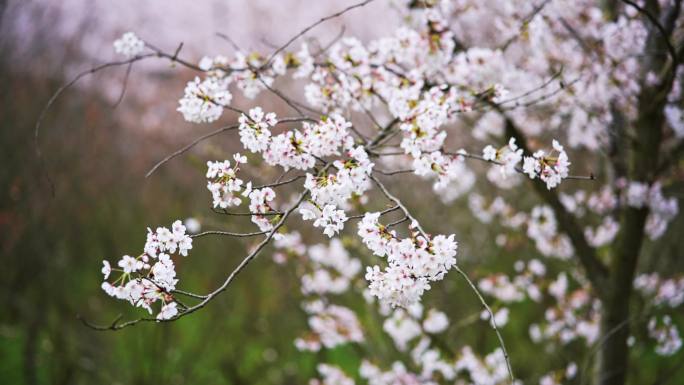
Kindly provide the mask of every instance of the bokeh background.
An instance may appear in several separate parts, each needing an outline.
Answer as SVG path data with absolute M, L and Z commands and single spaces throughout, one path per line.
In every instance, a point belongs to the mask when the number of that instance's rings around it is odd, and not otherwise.
M 211 211 L 204 176 L 206 159 L 222 158 L 235 146 L 231 137 L 216 138 L 145 179 L 145 173 L 159 159 L 194 138 L 221 125 L 188 125 L 175 110 L 185 84 L 194 74 L 160 61 L 135 64 L 122 102 L 114 109 L 121 92 L 126 68 L 110 69 L 85 79 L 62 96 L 48 112 L 38 140 L 46 169 L 54 183 L 54 195 L 36 155 L 33 130 L 39 113 L 54 92 L 81 71 L 114 59 L 112 41 L 128 30 L 170 52 L 183 42 L 182 57 L 195 62 L 205 55 L 230 54 L 233 47 L 216 33 L 227 34 L 244 49 L 268 52 L 273 44 L 280 44 L 312 22 L 354 1 L 180 1 L 0 0 L 0 254 L 2 259 L 0 290 L 0 383 L 7 384 L 230 384 L 303 383 L 315 373 L 316 357 L 298 354 L 292 341 L 306 326 L 306 317 L 299 307 L 300 295 L 295 274 L 273 263 L 268 252 L 260 257 L 214 305 L 183 322 L 166 325 L 146 325 L 114 333 L 89 330 L 76 318 L 79 314 L 95 323 L 108 323 L 120 313 L 127 319 L 141 315 L 103 295 L 99 287 L 101 259 L 114 260 L 143 246 L 147 226 L 169 225 L 174 219 L 197 218 L 205 229 L 230 228 L 236 231 L 252 228 L 246 222 L 230 223 Z M 192 260 L 178 267 L 184 283 L 198 292 L 210 291 L 233 268 L 250 244 L 223 238 L 206 238 L 196 242 Z M 383 5 L 365 8 L 348 17 L 332 21 L 315 31 L 322 42 L 335 36 L 342 30 L 370 39 L 392 23 L 390 19 L 377 17 L 390 11 Z M 236 118 L 226 114 L 224 123 Z
M 294 267 L 274 264 L 269 250 L 252 263 L 228 291 L 202 311 L 176 322 L 158 325 L 145 324 L 115 332 L 99 332 L 86 328 L 76 316 L 105 325 L 121 313 L 126 320 L 141 314 L 101 293 L 101 259 L 113 260 L 142 248 L 147 226 L 154 227 L 190 217 L 198 219 L 204 229 L 245 230 L 252 227 L 245 221 L 228 220 L 212 212 L 204 176 L 206 160 L 222 158 L 238 149 L 234 135 L 218 136 L 176 159 L 147 179 L 144 174 L 161 158 L 189 141 L 237 118 L 228 114 L 214 125 L 189 125 L 175 110 L 184 85 L 194 74 L 163 61 L 138 63 L 133 67 L 122 103 L 116 104 L 122 92 L 125 67 L 110 69 L 89 77 L 63 94 L 47 113 L 37 142 L 43 152 L 43 168 L 36 155 L 35 122 L 52 94 L 79 72 L 113 59 L 112 40 L 129 30 L 170 53 L 183 41 L 182 57 L 196 63 L 202 55 L 229 54 L 233 47 L 216 33 L 226 34 L 243 49 L 268 52 L 310 23 L 356 1 L 254 0 L 247 1 L 109 0 L 0 0 L 0 302 L 0 384 L 302 384 L 314 375 L 317 361 L 335 362 L 344 368 L 355 368 L 366 353 L 347 346 L 316 355 L 297 352 L 292 341 L 306 328 L 306 317 L 300 306 L 301 296 Z M 425 199 L 414 199 L 417 212 L 434 226 L 457 234 L 461 242 L 459 253 L 475 278 L 481 270 L 510 270 L 515 257 L 494 246 L 490 233 L 470 220 L 463 201 L 444 207 Z M 476 328 L 480 306 L 462 282 L 451 278 L 425 296 L 455 321 L 443 343 L 457 348 L 466 342 L 486 355 L 498 345 L 490 329 L 482 323 Z M 183 287 L 201 293 L 210 291 L 239 261 L 251 244 L 226 238 L 203 238 L 195 241 L 192 257 L 178 264 Z M 519 376 L 525 378 L 582 351 L 580 346 L 544 353 L 541 361 L 539 349 L 530 343 L 525 325 L 542 317 L 540 306 L 521 305 L 503 332 Z M 317 28 L 315 36 L 325 43 L 342 31 L 368 41 L 400 23 L 387 2 L 377 2 Z M 377 340 L 377 350 L 388 363 L 399 356 L 381 330 L 381 321 L 367 317 L 368 335 Z M 659 369 L 656 356 L 645 351 L 641 367 L 645 377 Z M 410 184 L 400 195 L 421 198 L 430 192 Z M 263 98 L 255 102 L 287 116 L 282 104 Z M 681 244 L 674 240 L 656 253 L 680 253 Z M 672 235 L 683 229 L 681 215 L 669 230 Z M 248 108 L 249 102 L 237 99 L 235 103 Z M 55 185 L 47 183 L 46 172 Z

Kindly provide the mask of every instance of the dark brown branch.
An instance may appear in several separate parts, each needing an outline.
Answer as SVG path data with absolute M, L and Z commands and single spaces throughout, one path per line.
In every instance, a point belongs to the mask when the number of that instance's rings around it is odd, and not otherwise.
M 401 208 L 398 206 L 393 206 L 380 212 L 380 216 L 384 215 L 386 214 L 397 210 Z M 347 219 L 359 219 L 364 217 L 366 215 L 364 214 L 360 214 L 358 215 L 348 216 Z
M 269 231 L 265 231 L 246 233 L 237 233 L 224 231 L 214 230 L 206 231 L 196 234 L 189 236 L 192 238 L 197 238 L 209 235 L 221 235 L 235 237 L 250 237 L 267 234 Z
M 240 52 L 242 50 L 241 49 L 228 35 L 221 32 L 216 32 L 216 36 L 220 37 L 231 45 L 231 46 L 236 52 Z
M 168 155 L 157 163 L 145 174 L 146 179 L 150 176 L 161 166 L 172 159 L 184 153 L 202 141 L 226 131 L 237 129 L 240 124 L 234 124 L 229 126 L 225 126 L 197 138 L 190 143 L 182 147 Z M 308 121 L 316 121 L 309 118 L 303 117 L 296 117 L 294 118 L 285 118 L 278 120 L 277 124 L 286 123 Z
M 51 97 L 41 111 L 36 122 L 34 130 L 34 142 L 35 152 L 39 162 L 39 167 L 44 174 L 49 184 L 52 196 L 55 196 L 55 190 L 54 183 L 51 178 L 48 170 L 44 164 L 43 154 L 39 142 L 39 134 L 41 126 L 47 112 L 50 108 L 63 93 L 83 78 L 110 67 L 114 67 L 124 65 L 129 65 L 133 62 L 156 56 L 155 54 L 144 54 L 146 55 L 137 56 L 128 60 L 108 62 L 77 74 L 72 80 L 58 88 L 56 92 Z
M 276 182 L 269 184 L 262 185 L 254 187 L 252 188 L 255 189 L 260 189 L 267 188 L 276 187 L 289 184 L 306 177 L 306 175 L 298 175 L 296 176 L 284 181 L 281 181 L 277 180 Z
M 157 169 L 167 162 L 176 157 L 184 153 L 193 147 L 200 142 L 214 136 L 227 131 L 237 129 L 239 126 L 239 124 L 234 124 L 234 125 L 222 127 L 216 130 L 201 136 L 197 138 L 190 143 L 180 148 L 167 156 L 158 162 L 146 173 L 145 177 L 147 178 L 151 176 Z
M 283 213 L 278 211 L 274 211 L 262 213 L 253 212 L 237 213 L 233 213 L 226 210 L 220 210 L 215 208 L 211 209 L 216 213 L 230 216 L 271 216 L 282 215 Z

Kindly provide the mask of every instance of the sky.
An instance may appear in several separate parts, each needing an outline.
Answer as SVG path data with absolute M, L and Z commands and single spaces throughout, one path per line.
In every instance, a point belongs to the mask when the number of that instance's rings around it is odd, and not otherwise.
M 279 45 L 304 28 L 319 19 L 361 1 L 359 0 L 118 0 L 9 0 L 3 20 L 3 30 L 22 48 L 21 53 L 29 57 L 37 45 L 48 43 L 59 55 L 60 47 L 79 48 L 84 53 L 84 59 L 103 60 L 115 57 L 110 45 L 122 32 L 133 31 L 143 39 L 172 52 L 180 42 L 184 43 L 183 53 L 190 58 L 198 59 L 205 54 L 213 55 L 225 52 L 231 48 L 226 41 L 215 35 L 221 33 L 228 35 L 243 49 L 269 50 L 269 45 Z M 352 11 L 342 17 L 332 20 L 317 28 L 312 33 L 324 40 L 333 37 L 345 26 L 347 36 L 355 36 L 365 41 L 387 33 L 387 29 L 398 25 L 397 15 L 391 8 L 391 0 L 377 0 L 370 4 Z

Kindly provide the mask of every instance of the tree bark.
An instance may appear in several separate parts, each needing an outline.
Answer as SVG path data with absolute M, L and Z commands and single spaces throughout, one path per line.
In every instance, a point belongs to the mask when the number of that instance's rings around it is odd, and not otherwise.
M 645 224 L 649 209 L 624 206 L 621 210 L 620 223 L 620 231 L 613 245 L 610 264 L 610 272 L 605 292 L 602 298 L 601 336 L 596 375 L 596 383 L 600 385 L 622 385 L 626 382 L 629 365 L 627 340 L 630 334 L 630 326 L 634 320 L 630 313 L 630 302 L 633 291 L 633 282 L 645 233 Z M 642 88 L 638 96 L 638 116 L 633 125 L 634 130 L 625 132 L 633 137 L 628 164 L 628 176 L 630 180 L 651 184 L 655 181 L 659 162 L 659 152 L 663 138 L 664 108 L 674 80 L 675 58 L 668 63 L 667 49 L 669 36 L 664 36 L 661 31 L 652 24 L 647 40 L 646 49 L 655 49 L 663 55 L 648 55 L 640 75 Z M 660 80 L 654 84 L 645 81 L 649 72 L 660 75 Z M 659 14 L 657 7 L 651 3 L 647 11 L 655 15 Z M 666 15 L 665 22 L 666 29 L 670 21 Z

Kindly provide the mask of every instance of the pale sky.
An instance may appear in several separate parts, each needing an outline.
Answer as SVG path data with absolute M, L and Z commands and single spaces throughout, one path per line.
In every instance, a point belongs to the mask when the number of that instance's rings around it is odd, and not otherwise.
M 3 29 L 9 29 L 15 40 L 21 43 L 25 49 L 30 49 L 37 31 L 48 30 L 47 35 L 56 46 L 73 40 L 90 58 L 105 60 L 114 56 L 110 43 L 123 32 L 131 31 L 160 47 L 172 51 L 181 41 L 185 43 L 185 56 L 198 58 L 205 54 L 213 55 L 230 51 L 228 44 L 215 36 L 217 32 L 227 34 L 244 49 L 257 49 L 269 51 L 264 41 L 280 45 L 305 27 L 319 19 L 361 1 L 354 0 L 115 0 L 9 0 L 3 23 Z M 336 35 L 345 24 L 347 36 L 355 36 L 365 40 L 387 34 L 399 24 L 399 17 L 391 8 L 392 0 L 377 0 L 372 3 L 326 23 L 314 30 L 312 34 L 325 39 Z

